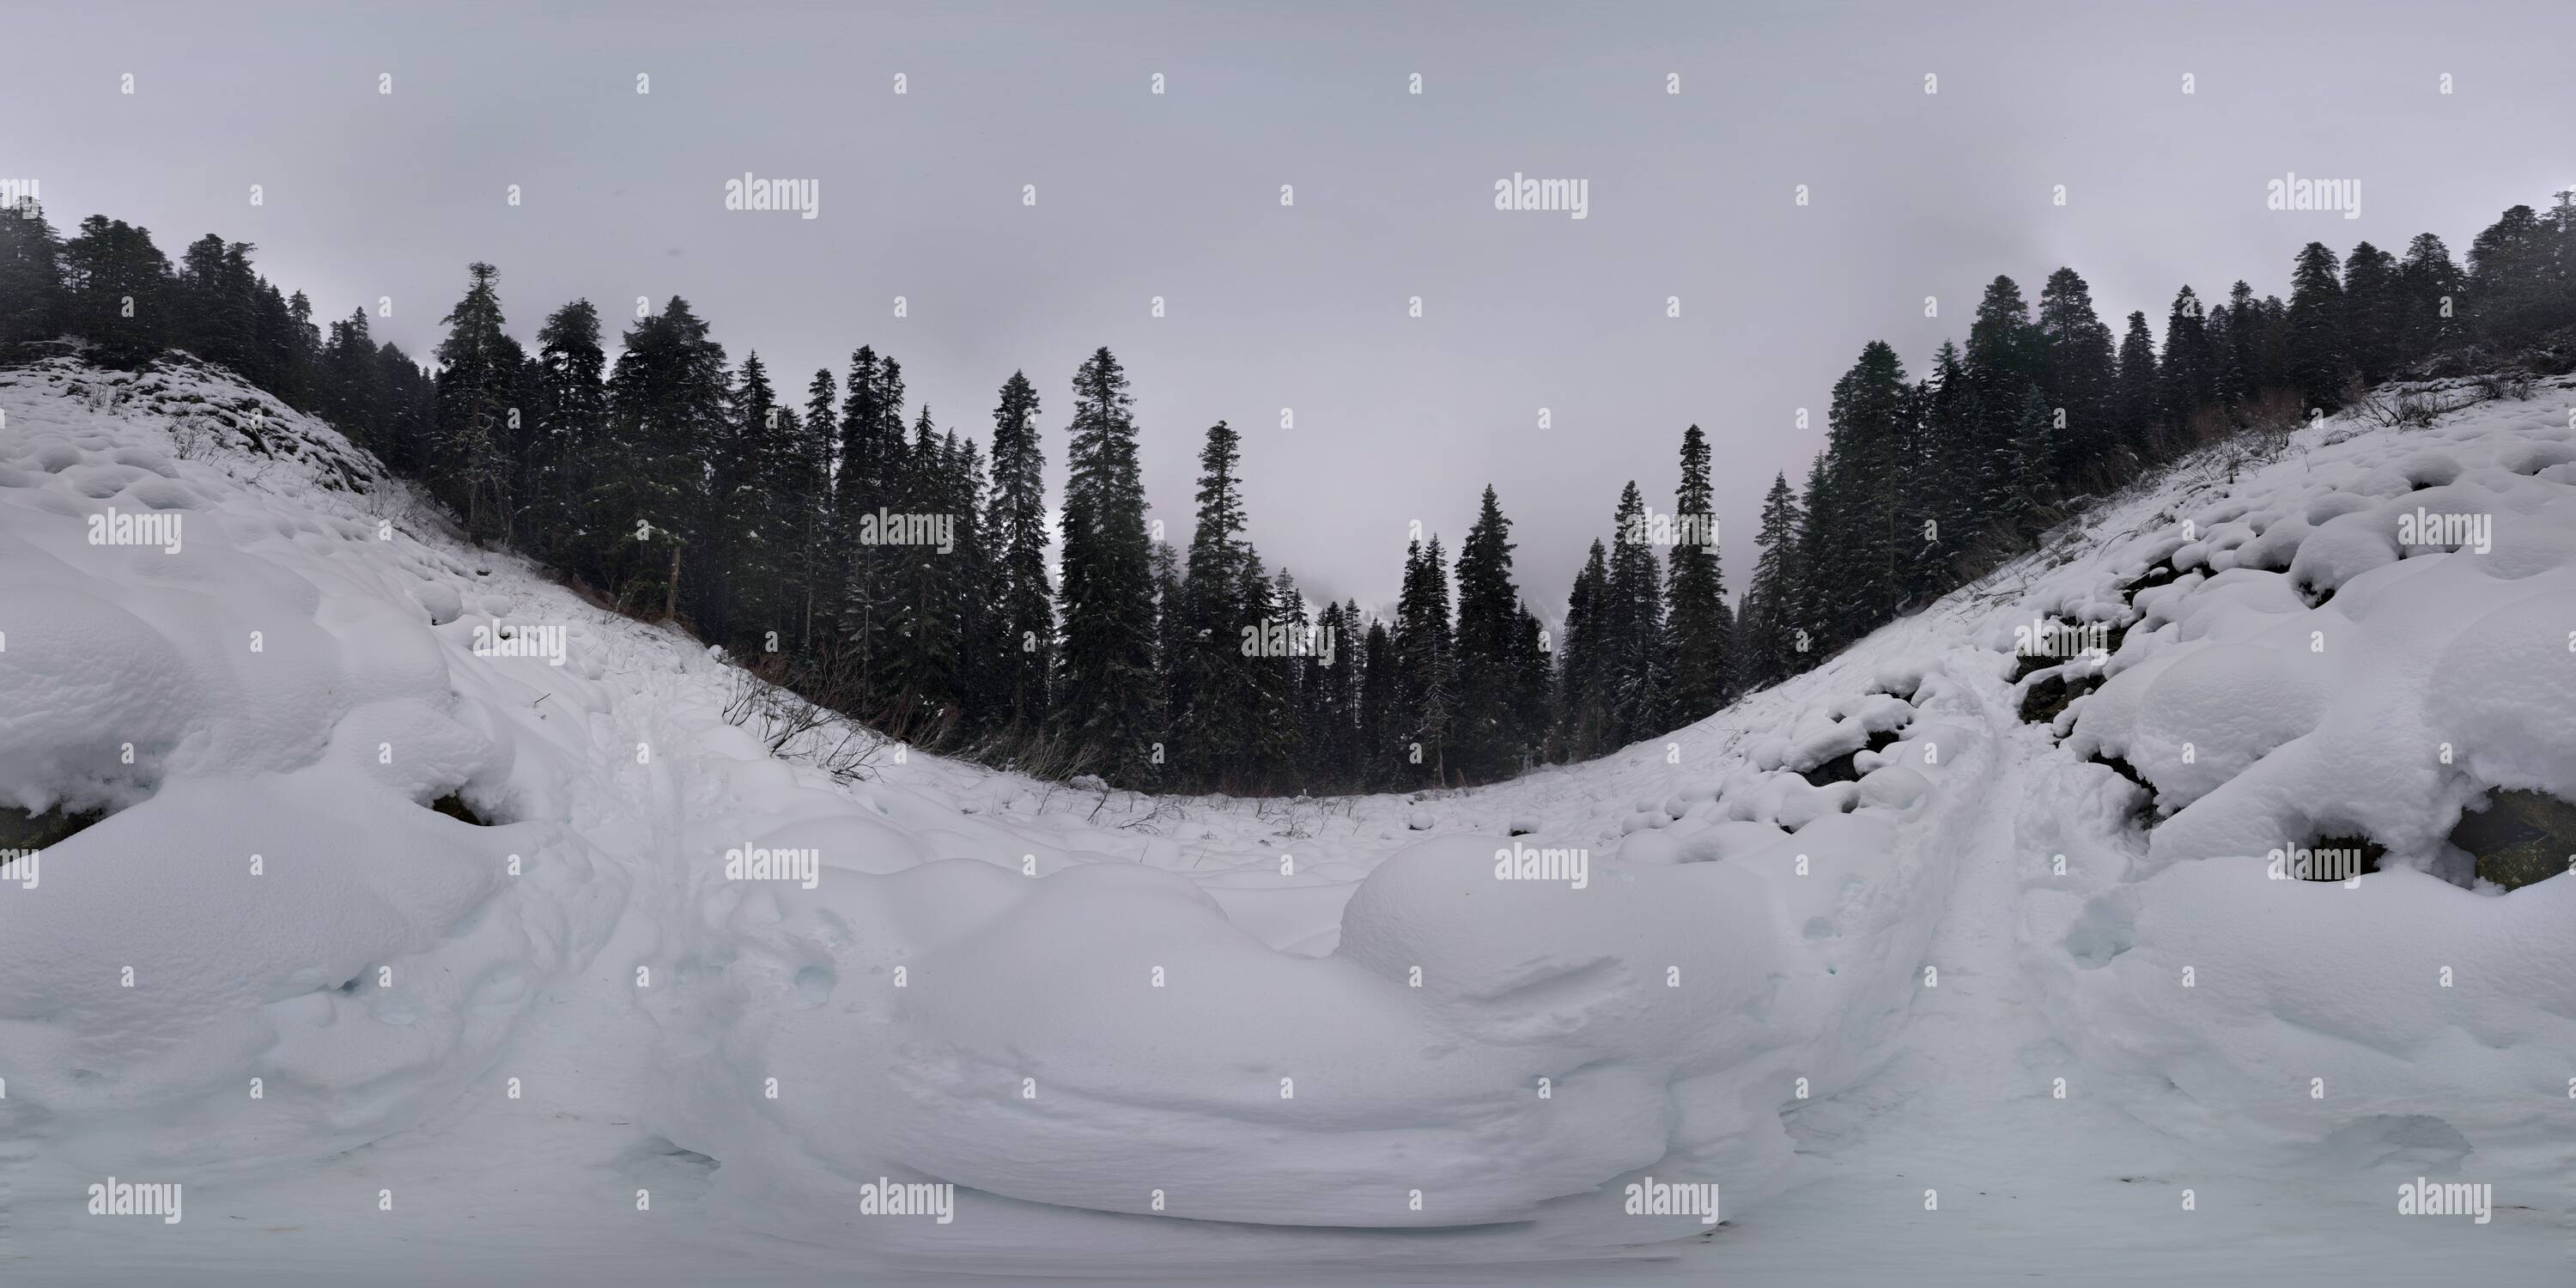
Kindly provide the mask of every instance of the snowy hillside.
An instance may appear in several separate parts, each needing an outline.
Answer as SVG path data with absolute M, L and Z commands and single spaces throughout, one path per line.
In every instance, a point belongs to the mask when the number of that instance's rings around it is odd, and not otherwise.
M 0 848 L 17 849 L 0 896 L 0 1275 L 223 1279 L 226 1266 L 303 1265 L 317 1283 L 575 1272 L 610 1283 L 928 1272 L 1267 1275 L 1284 1266 L 1559 1282 L 1574 1259 L 1611 1278 L 1774 1281 L 2039 1274 L 2097 1282 L 2457 1275 L 2504 1283 L 2568 1282 L 2576 1173 L 2576 877 L 2576 587 L 2576 388 L 2481 403 L 2414 429 L 2340 416 L 2264 453 L 2223 445 L 2102 506 L 2044 551 L 1671 739 L 1469 794 L 1266 802 L 1105 796 L 881 747 L 854 777 L 817 768 L 829 729 L 770 752 L 725 660 L 465 544 L 331 430 L 203 369 L 111 374 L 65 361 L 0 374 Z M 183 1218 L 88 1216 L 91 1184 L 181 1184 Z M 2400 1215 L 2402 1183 L 2487 1185 L 2484 1215 Z M 885 1186 L 930 1188 L 933 1212 L 880 1214 Z M 2336 878 L 2274 880 L 2271 853 Z

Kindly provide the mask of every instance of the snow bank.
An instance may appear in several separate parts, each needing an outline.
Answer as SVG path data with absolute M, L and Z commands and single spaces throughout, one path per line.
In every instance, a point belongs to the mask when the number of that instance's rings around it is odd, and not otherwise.
M 2026 1058 L 2197 1147 L 2363 1163 L 2432 1151 L 2535 1177 L 2563 1158 L 2565 1052 L 2576 1048 L 2576 881 L 2477 887 L 2447 835 L 2462 811 L 2500 787 L 2576 796 L 2576 442 L 2555 404 L 2491 404 L 2431 433 L 2328 427 L 2224 480 L 2203 460 L 2103 507 L 2073 558 L 2027 561 L 1706 722 L 1604 758 L 1476 792 L 1318 802 L 1146 801 L 908 754 L 847 782 L 784 758 L 723 716 L 732 672 L 685 637 L 602 614 L 514 561 L 467 548 L 332 432 L 222 378 L 184 369 L 134 378 L 60 363 L 0 375 L 0 807 L 107 815 L 46 851 L 38 885 L 0 884 L 0 1134 L 26 1143 L 22 1197 L 113 1171 L 272 1185 L 308 1173 L 348 1181 L 354 1147 L 405 1141 L 443 1168 L 496 1169 L 624 1217 L 641 1187 L 688 1229 L 985 1273 L 1266 1264 L 1372 1265 L 1630 1255 L 1706 1231 L 1695 1215 L 1630 1215 L 1630 1184 L 1715 1182 L 1731 1222 L 1818 1173 L 1820 1141 L 1859 1140 L 1931 1070 Z M 2104 659 L 2007 678 L 2015 630 L 2049 619 L 2122 631 Z M 2352 886 L 2268 879 L 2267 851 L 2363 836 L 2387 854 Z M 853 1216 L 879 1180 L 958 1186 L 951 1222 Z M 564 627 L 563 664 L 477 649 L 505 625 Z M 2020 722 L 2019 694 L 2052 677 L 2078 691 L 2051 725 Z M 112 506 L 137 541 L 90 541 Z

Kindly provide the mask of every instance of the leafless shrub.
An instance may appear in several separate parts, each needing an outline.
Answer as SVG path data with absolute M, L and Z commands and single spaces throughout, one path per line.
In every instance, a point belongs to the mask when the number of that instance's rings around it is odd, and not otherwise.
M 1186 820 L 1186 813 L 1176 798 L 1159 796 L 1137 798 L 1152 801 L 1152 809 L 1140 816 L 1134 816 L 1116 825 L 1123 830 L 1133 830 L 1155 835 Z
M 751 729 L 772 756 L 808 762 L 841 780 L 868 779 L 898 742 L 855 722 L 782 683 L 790 669 L 783 658 L 771 657 L 751 668 L 737 667 L 732 671 L 722 714 L 727 723 Z
M 812 750 L 805 756 L 808 761 L 837 779 L 848 781 L 875 777 L 878 765 L 898 744 L 846 719 L 836 719 L 832 724 L 817 729 Z
M 2484 377 L 2467 389 L 2451 386 L 2415 384 L 2385 384 L 2360 394 L 2350 402 L 2357 418 L 2380 427 L 2408 429 L 2430 428 L 2441 416 L 2498 396 L 2485 388 L 2488 378 Z
M 2530 372 L 2519 370 L 2481 373 L 2473 379 L 2473 384 L 2485 400 L 2510 399 L 2520 401 L 2529 399 L 2533 394 L 2534 381 Z
M 1274 825 L 1272 834 L 1285 839 L 1306 839 L 1316 835 L 1327 808 L 1309 796 L 1301 794 L 1294 797 L 1274 797 L 1258 798 L 1255 814 L 1257 820 Z

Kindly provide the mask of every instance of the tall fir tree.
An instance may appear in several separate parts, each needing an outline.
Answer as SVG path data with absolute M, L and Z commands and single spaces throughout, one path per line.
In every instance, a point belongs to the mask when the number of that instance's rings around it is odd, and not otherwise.
M 712 614 L 701 626 L 716 639 L 757 638 L 765 649 L 769 630 L 775 629 L 776 578 L 786 553 L 768 485 L 785 450 L 787 409 L 779 405 L 764 364 L 753 350 L 734 377 L 725 414 L 709 447 L 708 556 L 712 562 Z
M 2412 362 L 2457 346 L 2465 335 L 2460 305 L 2460 275 L 2443 240 L 2431 233 L 2422 233 L 2411 240 L 2398 272 L 2397 288 L 2401 361 Z
M 1358 748 L 1355 765 L 1365 791 L 1381 790 L 1395 783 L 1395 766 L 1399 764 L 1396 704 L 1396 680 L 1392 639 L 1384 622 L 1373 614 L 1367 616 L 1358 651 L 1356 738 Z M 1346 605 L 1346 615 L 1358 622 L 1356 603 Z
M 1571 587 L 1565 621 L 1565 639 L 1556 676 L 1556 760 L 1586 760 L 1617 745 L 1609 662 L 1612 655 L 1610 637 L 1614 614 L 1609 598 L 1607 559 L 1603 545 L 1596 539 Z
M 2133 311 L 2127 318 L 2118 361 L 2117 417 L 2123 446 L 2139 460 L 2153 460 L 2161 422 L 2159 392 L 2163 384 L 2158 358 L 2146 315 L 2141 311 Z
M 506 332 L 497 287 L 497 269 L 485 262 L 468 265 L 470 283 L 465 295 L 440 322 L 450 329 L 435 353 L 439 363 L 437 432 L 432 451 L 431 483 L 443 499 L 463 513 L 468 534 L 476 539 L 509 540 L 512 530 L 512 500 L 508 485 L 511 471 L 504 444 L 515 408 L 524 350 Z
M 1743 624 L 1744 671 L 1747 687 L 1764 687 L 1804 670 L 1808 624 L 1803 615 L 1804 589 L 1797 559 L 1805 518 L 1799 500 L 1782 475 L 1777 474 L 1763 501 L 1757 545 L 1759 549 L 1740 616 Z
M 883 674 L 894 652 L 899 622 L 897 556 L 891 546 L 867 539 L 897 507 L 907 474 L 903 384 L 899 364 L 864 345 L 853 353 L 840 416 L 840 461 L 833 494 L 836 561 L 843 571 L 836 596 L 839 645 L 847 655 L 860 701 L 872 705 L 891 696 Z
M 1038 440 L 1039 396 L 1023 372 L 1016 371 L 1003 383 L 994 412 L 992 535 L 996 565 L 996 630 L 1003 650 L 1001 692 L 1007 726 L 1032 731 L 1049 719 L 1049 686 L 1056 653 L 1055 602 L 1045 556 L 1043 453 Z
M 2050 463 L 2057 482 L 2096 482 L 2106 453 L 2115 443 L 2117 376 L 2114 340 L 2109 329 L 2098 317 L 2085 280 L 2070 267 L 2061 267 L 2048 277 L 2040 296 L 2037 326 L 2045 353 L 2045 391 L 2052 407 L 2064 411 L 2066 429 L 2057 435 L 2058 458 Z
M 831 520 L 831 480 L 838 441 L 837 387 L 829 369 L 818 369 L 809 383 L 803 412 L 782 415 L 785 431 L 778 439 L 765 488 L 769 495 L 777 538 L 778 588 L 772 614 L 781 639 L 781 651 L 793 653 L 799 666 L 810 669 L 823 664 L 818 655 L 817 612 L 830 588 L 829 527 Z
M 1250 585 L 1251 550 L 1243 535 L 1247 524 L 1240 481 L 1240 436 L 1223 420 L 1209 427 L 1199 459 L 1201 468 L 1194 530 L 1187 552 L 1179 646 L 1168 662 L 1176 702 L 1171 714 L 1172 756 L 1187 770 L 1178 777 L 1211 785 L 1240 786 L 1255 736 L 1256 669 L 1238 647 L 1244 625 L 1259 625 Z
M 2374 385 L 2391 377 L 2400 351 L 2401 303 L 2398 294 L 2398 266 L 2395 257 L 2365 241 L 2358 243 L 2344 262 L 2342 331 L 2346 356 L 2363 384 Z
M 598 577 L 594 533 L 586 507 L 591 480 L 598 467 L 606 419 L 605 357 L 598 312 L 586 299 L 575 299 L 552 312 L 538 331 L 536 428 L 528 465 L 529 487 L 524 509 L 530 520 L 523 539 L 541 555 L 566 560 L 578 577 Z
M 1710 472 L 1711 452 L 1705 435 L 1694 423 L 1685 430 L 1680 451 L 1681 482 L 1676 498 L 1677 537 L 1668 560 L 1667 585 L 1669 651 L 1672 658 L 1671 718 L 1678 724 L 1694 723 L 1717 711 L 1731 699 L 1733 624 L 1724 586 Z
M 1663 731 L 1668 728 L 1671 666 L 1662 603 L 1662 572 L 1638 487 L 1631 480 L 1624 488 L 1615 511 L 1604 601 L 1606 607 L 1605 662 L 1612 717 L 1612 745 L 1621 745 Z
M 1457 602 L 1454 670 L 1460 681 L 1457 703 L 1455 770 L 1473 781 L 1489 780 L 1507 774 L 1522 761 L 1535 732 L 1523 724 L 1522 693 L 1513 678 L 1520 623 L 1518 596 L 1513 580 L 1513 542 L 1509 539 L 1510 521 L 1503 515 L 1493 486 L 1483 489 L 1478 515 L 1461 544 L 1456 561 Z
M 1429 540 L 1409 543 L 1396 623 L 1392 636 L 1394 675 L 1393 733 L 1401 744 L 1400 784 L 1448 783 L 1449 749 L 1459 715 L 1449 577 L 1441 541 L 1435 533 Z
M 2305 408 L 2332 410 L 2340 407 L 2346 378 L 2351 367 L 2342 332 L 2344 307 L 2339 263 L 2333 252 L 2322 243 L 2311 242 L 2299 253 L 2292 279 L 2292 295 L 2288 307 L 2285 353 L 2289 377 Z
M 1061 520 L 1063 629 L 1057 714 L 1077 762 L 1130 784 L 1149 781 L 1153 767 L 1151 737 L 1156 730 L 1154 651 L 1154 587 L 1132 401 L 1124 371 L 1104 346 L 1087 358 L 1073 380 L 1074 412 L 1068 440 L 1069 474 Z
M 2193 429 L 2193 414 L 2218 402 L 2219 361 L 2208 334 L 2205 308 L 2191 286 L 2180 287 L 2169 309 L 2164 345 L 2159 363 L 2160 400 L 2164 424 L 2188 437 Z
M 608 384 L 608 464 L 594 488 L 594 511 L 613 527 L 612 580 L 618 597 L 636 611 L 657 614 L 687 610 L 678 600 L 683 587 L 693 596 L 700 594 L 702 578 L 674 579 L 687 571 L 681 557 L 707 513 L 705 445 L 720 434 L 729 392 L 723 350 L 682 297 L 674 295 L 660 314 L 638 320 L 626 333 Z

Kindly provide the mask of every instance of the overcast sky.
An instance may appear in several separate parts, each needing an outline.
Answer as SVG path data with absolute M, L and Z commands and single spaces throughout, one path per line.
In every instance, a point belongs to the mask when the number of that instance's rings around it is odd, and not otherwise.
M 902 360 L 913 404 L 987 442 L 997 385 L 1023 368 L 1042 392 L 1051 499 L 1061 484 L 1070 375 L 1089 350 L 1109 345 L 1131 373 L 1153 512 L 1185 543 L 1198 444 L 1220 417 L 1243 431 L 1252 538 L 1313 595 L 1391 600 L 1410 521 L 1458 542 L 1488 481 L 1514 521 L 1522 591 L 1550 619 L 1628 478 L 1668 511 L 1686 424 L 1711 434 L 1731 592 L 1741 594 L 1761 491 L 1783 470 L 1797 483 L 1822 437 L 1830 386 L 1870 338 L 1888 339 L 1917 373 L 1997 272 L 2036 288 L 2061 263 L 2083 273 L 2107 322 L 2142 308 L 2159 324 L 2178 284 L 2220 298 L 2236 277 L 2280 294 L 2297 247 L 2440 234 L 2457 254 L 2502 210 L 2571 184 L 2576 4 L 1885 5 L 683 5 L 135 4 L 11 3 L 0 178 L 35 180 L 58 227 L 99 212 L 147 225 L 170 255 L 205 231 L 258 244 L 261 271 L 332 318 L 391 296 L 375 333 L 425 358 L 473 260 L 496 263 L 511 330 L 525 342 L 560 303 L 586 295 L 615 328 L 683 294 L 735 359 L 757 349 L 788 400 L 863 342 Z M 743 175 L 819 182 L 819 218 L 724 209 L 724 182 Z M 2289 174 L 2359 181 L 2360 217 L 2266 209 L 2266 182 Z M 1494 182 L 1515 174 L 1586 181 L 1587 216 L 1494 209 Z

